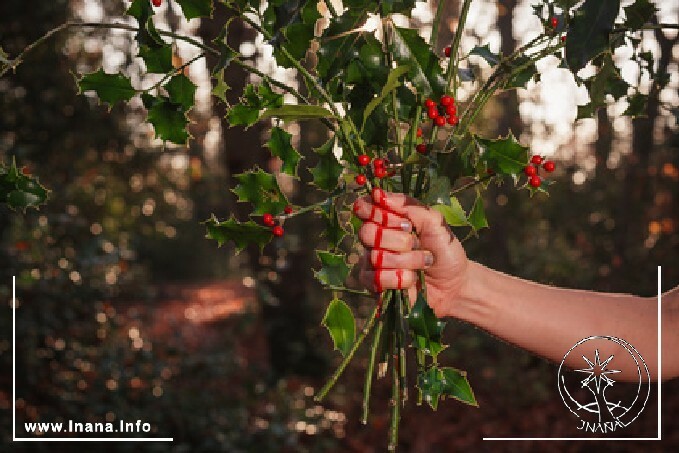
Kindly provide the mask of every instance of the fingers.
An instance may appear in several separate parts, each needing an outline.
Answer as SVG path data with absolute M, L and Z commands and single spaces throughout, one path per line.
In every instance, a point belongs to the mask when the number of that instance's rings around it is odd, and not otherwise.
M 430 251 L 424 250 L 417 250 L 400 253 L 394 253 L 380 249 L 374 249 L 369 252 L 370 263 L 374 269 L 406 269 L 415 270 L 428 268 L 434 263 L 434 256 Z
M 421 204 L 416 199 L 401 193 L 394 193 L 386 192 L 379 188 L 375 188 L 372 193 L 373 201 L 383 208 L 388 210 L 398 215 L 406 217 L 411 221 L 415 230 L 419 234 L 426 234 L 430 236 L 434 236 L 449 237 L 450 233 L 445 222 L 443 215 L 439 212 Z
M 366 247 L 371 248 L 385 249 L 397 252 L 406 252 L 412 250 L 416 244 L 416 238 L 411 234 L 403 231 L 387 228 L 372 222 L 365 222 L 361 227 L 358 234 L 360 240 Z
M 364 286 L 378 293 L 388 289 L 408 289 L 415 286 L 416 278 L 415 271 L 404 269 L 379 269 L 371 270 L 363 268 L 360 273 L 359 279 Z
M 396 214 L 380 207 L 374 203 L 367 197 L 363 197 L 356 200 L 353 206 L 354 213 L 362 220 L 372 222 L 387 228 L 398 229 L 407 232 L 412 231 L 412 225 L 410 221 L 404 217 Z

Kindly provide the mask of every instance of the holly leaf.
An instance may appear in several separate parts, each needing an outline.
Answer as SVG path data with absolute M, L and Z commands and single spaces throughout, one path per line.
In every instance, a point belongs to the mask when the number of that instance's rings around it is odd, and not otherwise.
M 581 69 L 593 58 L 609 48 L 609 36 L 620 8 L 620 0 L 585 0 L 582 6 L 576 10 L 569 24 L 568 38 L 566 44 L 566 60 L 571 71 L 574 75 Z
M 167 73 L 173 69 L 172 60 L 172 49 L 170 45 L 164 45 L 156 47 L 151 47 L 147 45 L 140 45 L 139 52 L 139 57 L 141 57 L 145 63 L 147 72 L 152 73 Z
M 350 307 L 344 301 L 337 299 L 333 299 L 330 303 L 323 318 L 322 323 L 328 330 L 333 341 L 335 349 L 339 350 L 345 357 L 352 348 L 355 338 L 356 328 L 354 315 Z
M 289 104 L 284 106 L 268 109 L 262 113 L 260 119 L 264 119 L 272 117 L 278 118 L 287 121 L 294 121 L 315 119 L 322 118 L 335 118 L 335 116 L 328 110 L 323 107 L 314 105 L 293 105 Z
M 628 6 L 624 7 L 625 17 L 624 25 L 633 30 L 637 30 L 647 23 L 650 22 L 657 10 L 655 6 L 647 0 L 636 0 L 634 3 Z
M 313 148 L 318 157 L 318 161 L 317 165 L 309 170 L 313 178 L 313 182 L 319 189 L 330 192 L 334 190 L 337 186 L 339 177 L 343 171 L 343 167 L 337 160 L 333 152 L 336 138 L 333 136 L 323 145 L 318 148 Z
M 454 227 L 471 226 L 467 218 L 466 214 L 459 201 L 456 197 L 450 197 L 450 205 L 442 204 L 434 205 L 432 208 L 443 214 L 444 218 L 449 225 Z
M 439 58 L 433 53 L 430 47 L 419 34 L 417 30 L 413 29 L 393 27 L 393 56 L 399 66 L 405 66 L 409 67 L 408 76 L 417 89 L 419 95 L 423 97 L 439 98 L 445 92 L 446 84 Z
M 402 85 L 400 78 L 402 76 L 408 72 L 408 66 L 398 66 L 390 71 L 386 82 L 382 88 L 381 93 L 370 101 L 365 108 L 363 114 L 363 120 L 361 128 L 361 132 L 365 128 L 365 124 L 367 119 L 377 106 L 382 103 L 385 98 L 395 89 Z
M 212 0 L 176 0 L 180 7 L 186 19 L 189 20 L 193 18 L 204 17 L 211 17 L 213 9 L 213 4 Z
M 152 48 L 158 48 L 164 46 L 165 44 L 156 29 L 153 23 L 152 17 L 155 13 L 150 1 L 144 0 L 134 0 L 126 12 L 129 15 L 133 17 L 138 21 L 139 29 L 135 37 L 141 49 L 143 45 Z
M 528 152 L 529 148 L 525 147 L 518 143 L 512 133 L 510 132 L 507 137 L 496 139 L 485 139 L 478 136 L 474 136 L 474 140 L 481 151 L 480 160 L 486 163 L 487 167 L 498 174 L 511 175 L 515 175 L 523 171 L 523 169 L 528 163 Z
M 317 251 L 317 255 L 320 261 L 322 266 L 320 270 L 314 270 L 314 275 L 322 284 L 330 286 L 339 287 L 344 286 L 347 277 L 350 271 L 350 267 L 346 263 L 344 254 L 336 254 L 326 251 Z
M 442 373 L 438 367 L 434 366 L 428 370 L 420 372 L 417 379 L 417 387 L 421 392 L 424 400 L 430 405 L 433 410 L 437 409 L 440 398 L 443 393 Z
M 273 91 L 266 81 L 259 86 L 249 85 L 245 88 L 240 104 L 235 105 L 227 112 L 227 118 L 231 126 L 242 125 L 248 127 L 254 124 L 259 118 L 261 110 L 265 109 L 281 107 L 283 104 L 283 95 L 278 94 Z
M 40 184 L 37 178 L 26 174 L 17 167 L 14 158 L 12 164 L 8 167 L 0 163 L 0 203 L 6 203 L 11 210 L 20 210 L 25 213 L 26 209 L 30 207 L 35 208 L 45 203 L 49 192 L 45 187 Z
M 273 127 L 271 131 L 271 135 L 269 140 L 266 145 L 270 150 L 272 155 L 281 159 L 283 164 L 282 163 L 281 171 L 294 177 L 297 178 L 297 167 L 301 157 L 297 150 L 292 146 L 291 141 L 292 136 L 293 135 L 278 127 Z
M 428 205 L 439 204 L 446 204 L 450 202 L 450 178 L 443 176 L 431 175 L 429 189 L 423 198 L 423 202 Z
M 461 371 L 450 367 L 440 368 L 441 393 L 447 397 L 451 397 L 467 404 L 478 407 L 478 404 L 466 376 L 466 372 Z
M 182 145 L 186 144 L 190 136 L 186 128 L 188 121 L 185 110 L 181 104 L 174 103 L 168 98 L 164 96 L 154 97 L 145 93 L 144 97 L 148 112 L 147 121 L 153 125 L 156 137 L 177 144 Z
M 493 53 L 490 49 L 489 44 L 482 46 L 475 46 L 469 53 L 469 55 L 476 55 L 481 57 L 492 67 L 498 64 L 499 60 L 499 54 Z
M 136 94 L 136 90 L 131 85 L 130 79 L 120 74 L 106 74 L 101 67 L 98 71 L 84 75 L 79 79 L 76 78 L 76 82 L 79 88 L 79 94 L 89 91 L 95 91 L 101 102 L 108 103 L 111 108 L 117 101 L 128 101 Z
M 342 227 L 339 221 L 339 217 L 334 205 L 330 207 L 330 212 L 325 216 L 326 224 L 326 230 L 321 234 L 327 238 L 331 248 L 337 249 L 347 233 Z
M 227 101 L 226 94 L 231 88 L 225 83 L 224 78 L 224 71 L 222 70 L 217 73 L 214 76 L 216 83 L 212 91 L 212 95 L 216 97 L 226 104 Z
M 219 221 L 213 214 L 212 217 L 204 222 L 207 228 L 207 233 L 206 237 L 217 241 L 219 247 L 229 241 L 234 242 L 237 254 L 249 244 L 254 244 L 258 245 L 261 251 L 266 244 L 271 240 L 273 236 L 270 228 L 260 225 L 251 220 L 244 222 L 239 222 L 232 216 L 228 219 L 224 221 Z
M 164 86 L 169 96 L 169 98 L 172 103 L 181 105 L 186 113 L 194 106 L 196 86 L 187 76 L 182 73 L 180 73 L 171 78 L 169 82 Z
M 415 303 L 407 317 L 407 320 L 413 335 L 413 345 L 427 354 L 436 357 L 445 347 L 441 342 L 441 336 L 446 323 L 439 320 L 427 303 L 422 292 L 419 292 Z
M 470 212 L 468 220 L 475 232 L 483 228 L 489 227 L 485 213 L 484 206 L 483 198 L 479 192 L 477 192 L 477 196 L 473 206 Z
M 212 74 L 215 75 L 223 71 L 233 60 L 239 56 L 238 52 L 232 49 L 227 43 L 228 24 L 231 22 L 227 22 L 218 36 L 212 41 L 219 53 L 218 60 L 212 70 Z
M 627 96 L 628 106 L 622 115 L 636 117 L 638 116 L 643 117 L 647 116 L 647 108 L 648 96 L 637 92 L 629 96 Z
M 275 176 L 259 168 L 242 173 L 235 175 L 238 185 L 232 190 L 238 197 L 238 202 L 252 202 L 254 215 L 261 215 L 265 213 L 270 213 L 275 215 L 283 211 L 289 203 L 287 199 L 280 189 Z

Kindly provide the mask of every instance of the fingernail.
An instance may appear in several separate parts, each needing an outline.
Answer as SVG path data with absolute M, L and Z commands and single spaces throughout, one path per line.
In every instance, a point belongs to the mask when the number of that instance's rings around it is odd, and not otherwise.
M 411 222 L 404 221 L 402 223 L 401 221 L 400 228 L 405 232 L 410 232 L 412 227 L 413 226 L 409 223 Z
M 428 251 L 425 251 L 424 256 L 424 264 L 425 268 L 426 268 L 430 267 L 433 263 L 434 262 L 434 258 L 432 253 Z

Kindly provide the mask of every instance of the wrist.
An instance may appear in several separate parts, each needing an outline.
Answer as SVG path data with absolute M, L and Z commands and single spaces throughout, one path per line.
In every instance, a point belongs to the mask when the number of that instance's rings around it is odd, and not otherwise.
M 491 326 L 494 310 L 492 304 L 493 298 L 489 293 L 489 270 L 482 265 L 473 261 L 469 260 L 466 268 L 462 286 L 461 286 L 457 302 L 454 306 L 452 316 L 456 318 L 473 324 L 483 328 L 487 328 Z

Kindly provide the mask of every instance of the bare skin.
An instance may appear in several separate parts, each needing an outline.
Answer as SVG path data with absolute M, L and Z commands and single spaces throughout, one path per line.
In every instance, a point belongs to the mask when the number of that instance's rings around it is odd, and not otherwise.
M 356 201 L 353 212 L 365 222 L 359 232 L 359 237 L 366 249 L 361 261 L 360 279 L 363 285 L 374 291 L 399 288 L 407 291 L 412 302 L 416 296 L 417 269 L 424 269 L 428 302 L 438 317 L 453 317 L 473 324 L 504 340 L 557 363 L 576 342 L 593 335 L 605 335 L 621 338 L 633 345 L 645 360 L 653 380 L 658 381 L 657 297 L 647 298 L 624 294 L 614 294 L 558 288 L 516 278 L 488 268 L 468 259 L 459 240 L 452 235 L 441 214 L 402 194 L 388 193 L 376 188 L 371 197 L 364 197 Z M 679 377 L 679 287 L 662 295 L 662 380 Z M 585 352 L 591 357 L 597 348 L 603 360 L 611 355 L 624 354 L 622 347 L 611 342 L 593 342 Z M 624 381 L 637 381 L 637 367 L 623 367 L 614 379 Z M 582 359 L 570 353 L 566 365 L 575 368 L 582 368 Z

